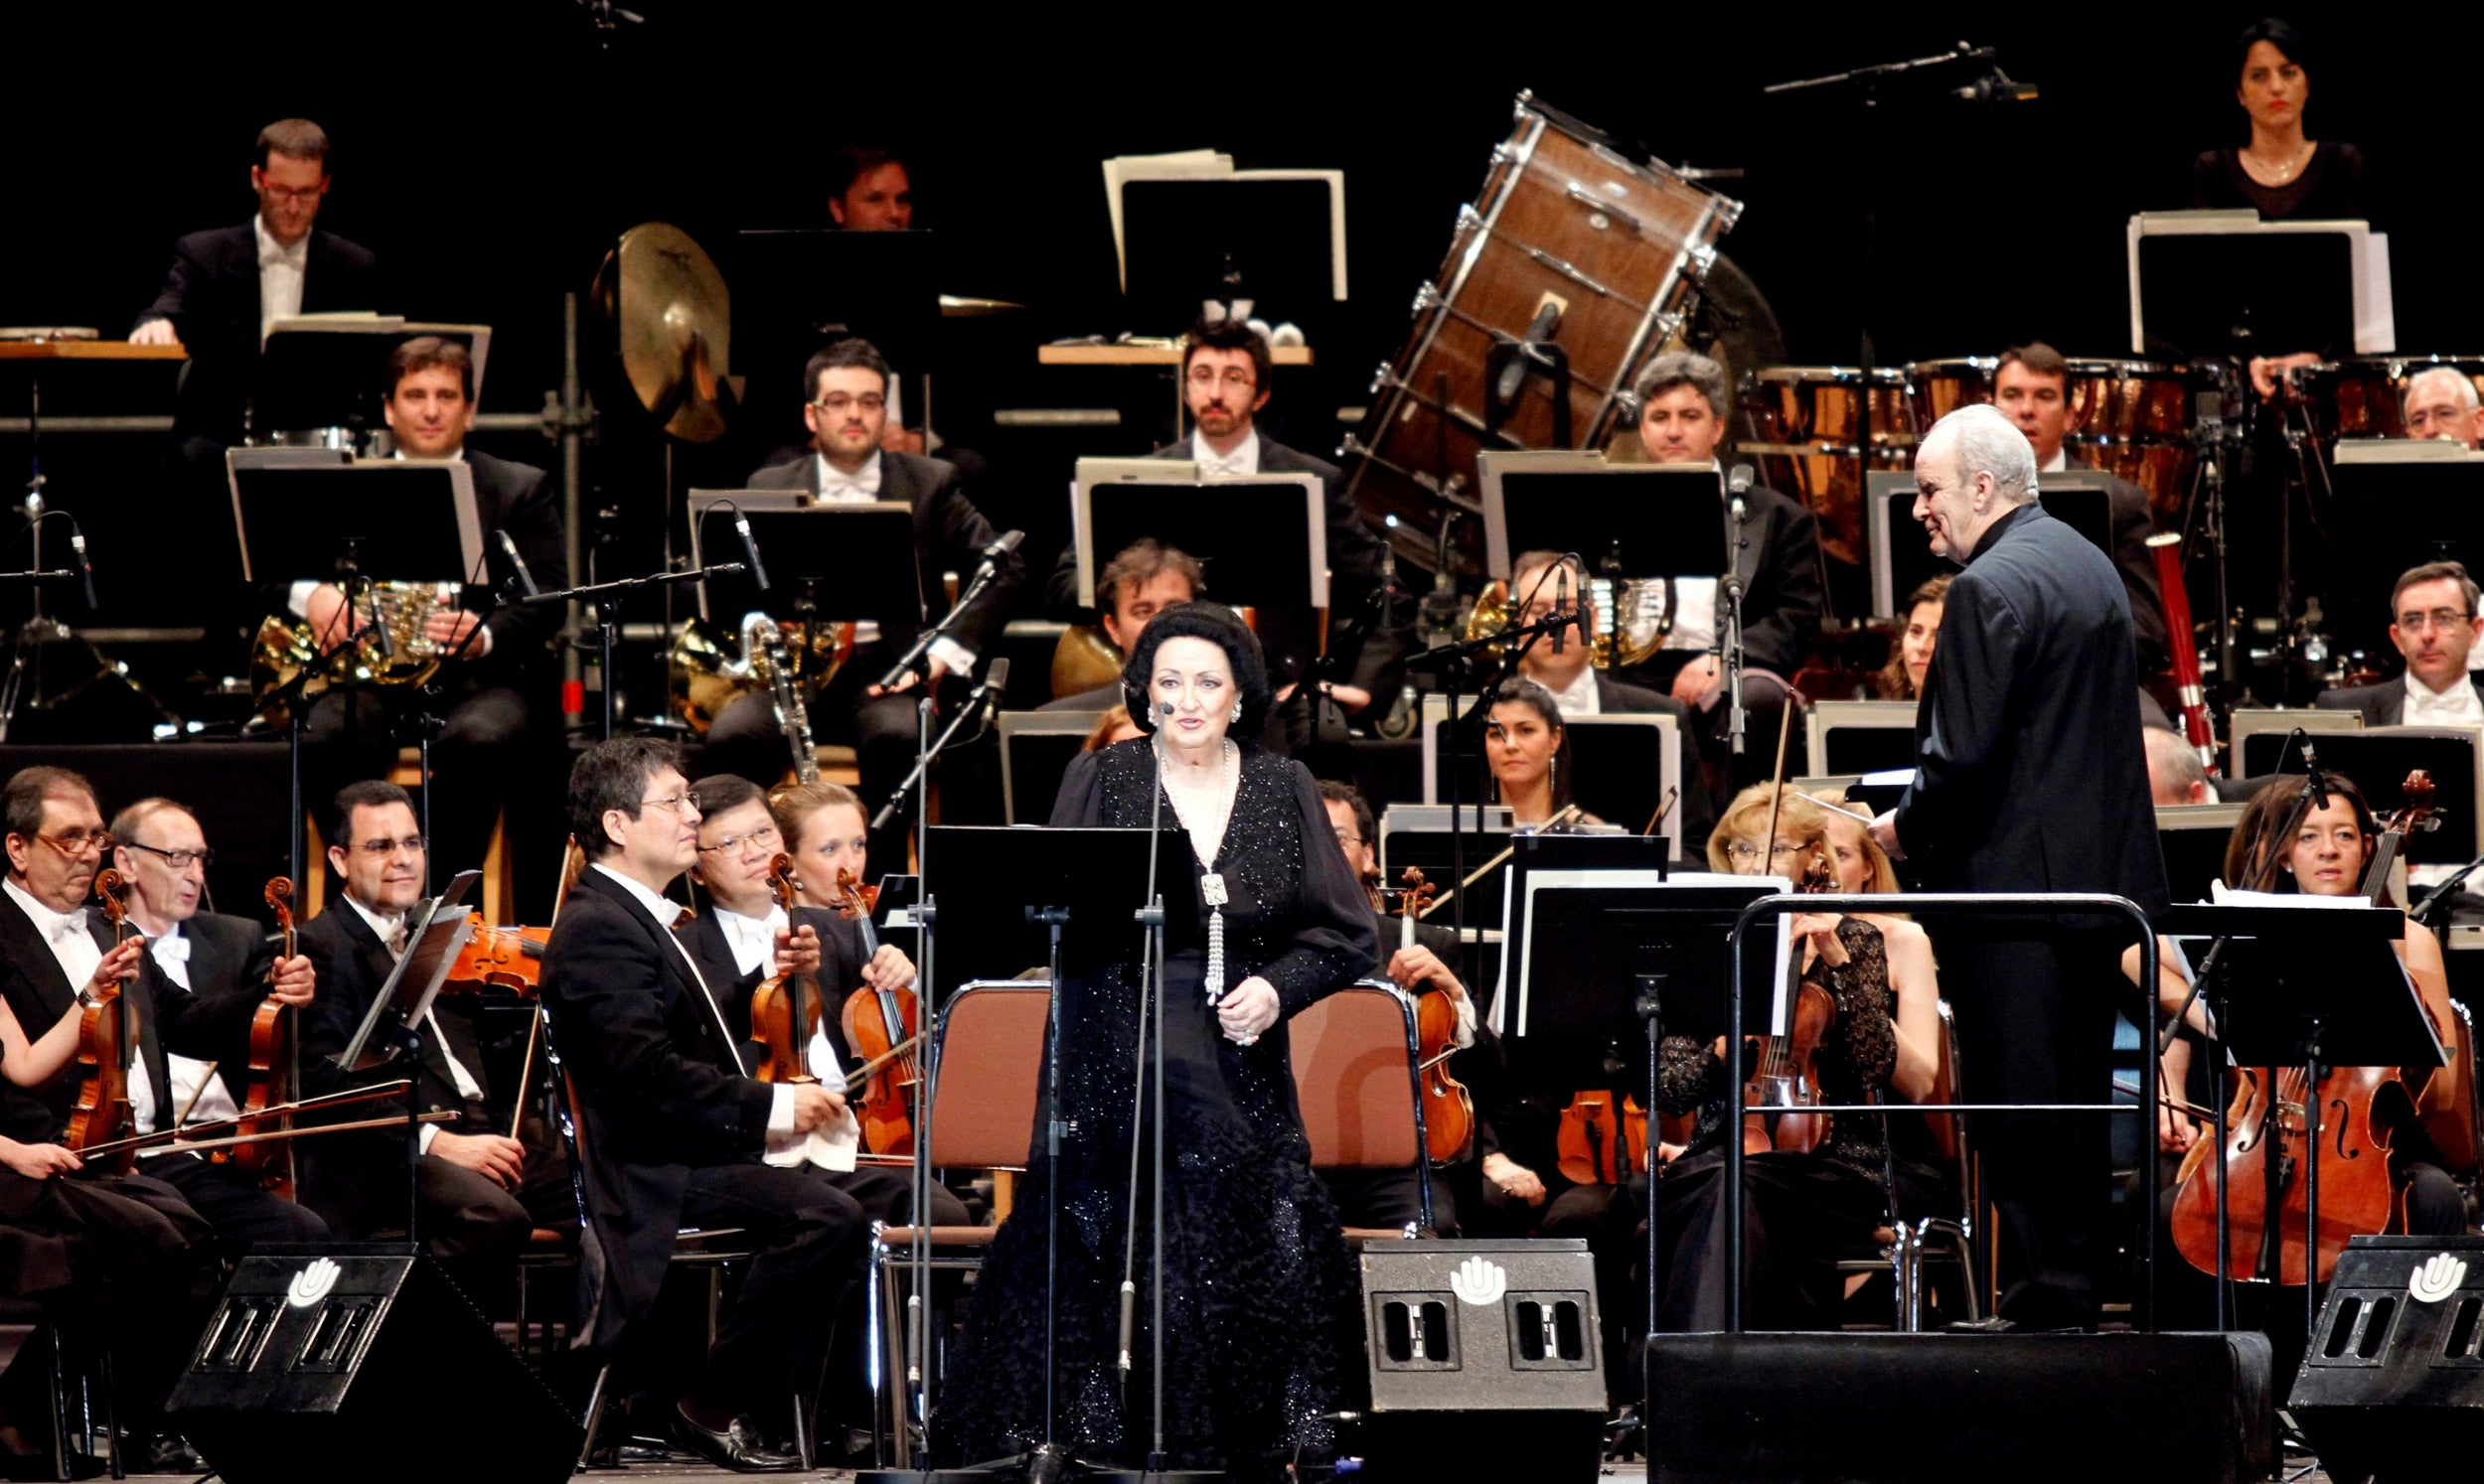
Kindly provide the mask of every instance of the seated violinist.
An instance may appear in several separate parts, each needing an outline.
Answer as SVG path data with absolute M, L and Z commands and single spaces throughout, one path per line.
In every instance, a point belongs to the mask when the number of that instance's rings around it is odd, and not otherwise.
M 323 819 L 331 881 L 341 883 L 340 897 L 301 930 L 300 947 L 317 966 L 323 992 L 318 1013 L 304 1017 L 304 1067 L 317 1073 L 313 1092 L 411 1078 L 416 1112 L 450 1116 L 421 1126 L 414 1186 L 422 1247 L 471 1286 L 496 1291 L 532 1233 L 534 1222 L 517 1196 L 527 1152 L 519 1140 L 496 1127 L 483 1051 L 470 1007 L 439 999 L 414 1027 L 421 1055 L 412 1067 L 396 1059 L 351 1074 L 336 1067 L 408 944 L 409 924 L 422 895 L 426 850 L 409 795 L 396 785 L 374 779 L 345 787 Z M 404 1231 L 406 1192 L 404 1137 L 400 1127 L 314 1136 L 301 1151 L 304 1198 L 342 1231 L 362 1239 Z M 404 1115 L 404 1103 L 391 1098 L 344 1107 L 321 1115 L 332 1122 Z
M 1866 1243 L 1892 1206 L 1884 1175 L 1890 1150 L 1882 1118 L 1823 1115 L 1808 1119 L 1779 1119 L 1770 1146 L 1751 1154 L 1743 1167 L 1752 1322 L 1758 1328 L 1835 1329 L 1843 1294 L 1835 1263 L 1842 1247 Z M 1929 957 L 1916 933 L 1892 936 L 1864 917 L 1805 913 L 1792 919 L 1804 998 L 1828 1015 L 1809 1060 L 1819 1103 L 1860 1104 L 1885 1087 L 1920 1101 L 1932 1086 L 1938 1009 Z M 1658 1327 L 1674 1332 L 1723 1329 L 1726 1216 L 1722 1139 L 1760 1135 L 1764 1128 L 1728 1112 L 1742 1090 L 1715 1047 L 1677 1036 L 1665 1039 L 1659 1066 L 1660 1112 L 1677 1117 L 1696 1113 L 1687 1146 L 1663 1165 L 1653 1206 L 1666 1278 L 1658 1301 Z M 1831 879 L 1826 813 L 1807 797 L 1762 785 L 1743 791 L 1726 811 L 1708 846 L 1711 867 L 1744 875 L 1779 874 L 1799 882 L 1817 871 Z

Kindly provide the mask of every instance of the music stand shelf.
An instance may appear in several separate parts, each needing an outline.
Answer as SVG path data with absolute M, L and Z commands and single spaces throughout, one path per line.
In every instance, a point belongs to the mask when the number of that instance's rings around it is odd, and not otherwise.
M 1051 366 L 1115 367 L 1176 367 L 1182 364 L 1185 352 L 1180 345 L 1045 345 L 1037 348 L 1038 365 Z M 1271 348 L 1271 363 L 1278 367 L 1309 367 L 1316 364 L 1314 350 L 1307 346 L 1280 346 Z
M 119 341 L 0 341 L 0 361 L 67 361 L 179 362 L 189 360 L 186 348 L 177 343 L 172 345 L 148 345 Z

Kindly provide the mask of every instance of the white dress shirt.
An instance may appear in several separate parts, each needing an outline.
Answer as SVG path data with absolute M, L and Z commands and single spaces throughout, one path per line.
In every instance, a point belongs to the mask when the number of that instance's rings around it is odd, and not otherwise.
M 737 970 L 744 976 L 774 965 L 777 933 L 791 930 L 789 916 L 783 907 L 772 906 L 766 918 L 753 918 L 719 906 L 711 909 L 734 954 Z M 811 1074 L 830 1087 L 843 1087 L 846 1075 L 834 1047 L 825 1034 L 826 1010 L 823 1006 L 821 1028 L 816 1030 L 806 1051 Z
M 263 344 L 274 321 L 299 315 L 301 307 L 307 263 L 308 233 L 290 246 L 280 245 L 268 231 L 263 216 L 253 216 L 252 224 L 257 250 L 260 297 L 260 330 Z
M 2463 677 L 2455 680 L 2447 690 L 2436 692 L 2409 671 L 2404 678 L 2406 695 L 2403 719 L 2406 725 L 2431 725 L 2484 726 L 2484 698 L 2480 698 L 2473 682 Z
M 1190 440 L 1191 457 L 1202 476 L 1253 477 L 1260 473 L 1260 438 L 1254 426 L 1230 455 L 1216 454 L 1201 430 L 1194 426 Z
M 739 1048 L 691 953 L 671 931 L 684 910 L 682 905 L 597 861 L 593 868 L 616 882 L 667 930 L 662 936 L 670 943 L 698 986 L 719 1036 L 734 1061 L 735 1071 L 747 1076 L 747 1068 L 741 1064 Z M 793 1088 L 787 1085 L 774 1088 L 767 1131 L 770 1143 L 794 1136 Z
M 10 880 L 0 880 L 0 888 L 27 914 L 70 982 L 74 993 L 82 993 L 104 957 L 89 928 L 88 908 L 82 905 L 67 915 L 53 910 Z M 144 1057 L 131 1055 L 128 1084 L 133 1113 L 140 1105 L 152 1110 L 154 1099 Z M 21 1027 L 30 1041 L 39 1038 L 49 1026 Z
M 215 1075 L 215 1064 L 166 1051 L 168 1080 L 171 1084 L 171 1109 L 174 1113 L 190 1110 L 183 1123 L 211 1121 L 237 1116 L 239 1112 L 223 1080 Z M 188 969 L 192 943 L 178 923 L 150 943 L 148 951 L 165 976 L 187 992 L 193 988 Z M 159 1125 L 152 1087 L 146 1087 L 143 1105 L 139 1095 L 144 1080 L 133 1076 L 131 1088 L 132 1116 L 139 1132 L 154 1132 Z
M 408 943 L 401 938 L 408 928 L 407 914 L 382 914 L 347 892 L 342 899 L 359 914 L 395 959 L 400 959 Z M 439 1046 L 453 1083 L 461 1098 L 473 1101 L 485 1097 L 481 1084 L 456 1057 L 437 1020 L 435 1009 L 426 1005 L 424 1020 Z M 418 1151 L 426 1154 L 441 1128 L 431 1124 L 422 1124 L 417 1131 Z
M 1548 685 L 1561 715 L 1567 717 L 1601 715 L 1601 709 L 1594 667 L 1583 667 L 1575 678 L 1566 687 L 1555 689 Z

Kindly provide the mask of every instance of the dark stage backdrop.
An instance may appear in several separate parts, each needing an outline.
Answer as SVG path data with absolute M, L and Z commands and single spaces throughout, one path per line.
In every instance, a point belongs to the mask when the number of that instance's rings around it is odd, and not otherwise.
M 738 227 L 816 223 L 821 156 L 838 140 L 891 138 L 914 149 L 918 223 L 947 239 L 949 291 L 1022 301 L 1032 313 L 975 327 L 976 364 L 953 370 L 967 439 L 975 407 L 1099 401 L 1093 384 L 1037 375 L 1030 347 L 1047 336 L 1128 329 L 1116 300 L 1099 159 L 1112 154 L 1213 146 L 1247 166 L 1340 167 L 1347 173 L 1352 302 L 1294 400 L 1306 421 L 1350 402 L 1403 336 L 1413 289 L 1440 261 L 1458 205 L 1476 192 L 1519 88 L 1673 161 L 1749 172 L 1719 186 L 1749 207 L 1726 246 L 1773 300 L 1796 362 L 1852 362 L 1867 304 L 1881 361 L 1985 353 L 2038 336 L 2074 355 L 2127 355 L 2122 223 L 2133 210 L 2186 205 L 2188 163 L 2200 149 L 2243 138 L 2231 38 L 2257 11 L 2228 7 L 1762 7 L 1423 10 L 1286 6 L 1051 11 L 1029 18 L 979 7 L 793 7 L 632 0 L 647 19 L 600 48 L 584 7 L 556 0 L 413 6 L 20 6 L 0 115 L 10 142 L 10 208 L 0 237 L 0 323 L 87 323 L 121 334 L 157 286 L 176 233 L 247 219 L 246 154 L 261 122 L 299 112 L 326 124 L 338 147 L 324 224 L 381 250 L 409 310 L 496 326 L 485 411 L 535 411 L 556 376 L 560 290 L 583 287 L 613 234 L 640 221 L 671 221 L 713 244 Z M 2402 348 L 2484 351 L 2484 307 L 2469 286 L 2476 19 L 2433 18 L 2418 32 L 2386 8 L 2296 8 L 2314 38 L 2312 133 L 2361 143 L 2371 160 L 2376 222 L 2392 232 Z M 2039 102 L 1979 107 L 1941 95 L 1973 74 L 1890 85 L 1868 114 L 1848 92 L 1768 101 L 1760 84 L 1943 50 L 1960 37 L 1994 45 Z M 1059 527 L 1061 447 L 1036 464 L 997 456 L 987 493 L 1002 515 Z M 599 495 L 640 537 L 650 529 L 650 461 L 604 458 Z M 741 447 L 693 455 L 685 473 L 734 483 L 748 459 Z M 159 373 L 110 392 L 121 410 L 160 410 L 170 381 Z M 76 504 L 155 488 L 134 475 L 63 493 Z M 24 447 L 0 438 L 0 467 L 15 485 Z M 1873 254 L 1861 255 L 1864 203 L 1879 213 Z M 520 436 L 507 451 L 546 461 L 546 444 Z M 23 381 L 0 375 L 0 405 L 22 399 Z M 606 454 L 639 446 L 616 420 Z

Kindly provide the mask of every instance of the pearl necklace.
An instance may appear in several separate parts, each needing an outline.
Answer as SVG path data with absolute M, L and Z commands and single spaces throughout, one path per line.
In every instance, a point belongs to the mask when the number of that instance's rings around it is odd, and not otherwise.
M 2276 174 L 2276 181 L 2261 184 L 2280 186 L 2288 183 L 2316 151 L 2317 145 L 2308 143 L 2298 157 L 2281 165 L 2262 165 L 2262 169 L 2273 170 Z M 2248 164 L 2252 158 L 2251 152 L 2247 149 L 2243 152 Z
M 1205 828 L 1205 817 L 1195 824 L 1173 785 L 1174 774 L 1166 773 L 1165 792 L 1175 814 L 1189 834 L 1193 851 L 1205 871 L 1199 882 L 1202 902 L 1210 908 L 1205 968 L 1202 985 L 1207 1005 L 1215 1007 L 1225 987 L 1224 925 L 1221 908 L 1230 900 L 1223 879 L 1214 867 L 1238 793 L 1238 746 L 1229 738 L 1223 742 L 1217 779 L 1209 787 L 1215 793 L 1212 828 Z M 1192 795 L 1197 806 L 1210 802 Z M 1185 782 L 1184 791 L 1195 787 Z

